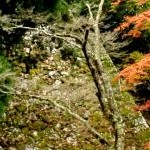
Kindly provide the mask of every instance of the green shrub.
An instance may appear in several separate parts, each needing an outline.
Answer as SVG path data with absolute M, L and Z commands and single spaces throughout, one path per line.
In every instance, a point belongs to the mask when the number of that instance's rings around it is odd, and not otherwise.
M 132 52 L 126 60 L 127 63 L 133 63 L 137 62 L 143 58 L 143 54 L 137 51 L 133 51 L 135 52 Z
M 66 47 L 68 46 L 64 47 L 64 48 L 60 50 L 61 56 L 63 60 L 70 60 L 72 64 L 75 64 L 77 60 L 77 57 L 80 57 L 81 54 L 79 53 L 80 51 L 79 50 L 72 47 Z
M 0 115 L 2 115 L 3 114 L 5 109 L 8 104 L 9 99 L 11 94 L 10 93 L 12 89 L 13 82 L 13 78 L 14 74 L 11 71 L 10 64 L 8 62 L 5 57 L 1 56 L 0 57 Z

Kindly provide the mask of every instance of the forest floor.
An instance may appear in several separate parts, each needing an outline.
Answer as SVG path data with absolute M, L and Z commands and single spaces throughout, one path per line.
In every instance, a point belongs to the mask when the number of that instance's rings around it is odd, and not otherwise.
M 45 61 L 40 63 L 37 69 L 31 69 L 30 74 L 18 73 L 16 76 L 16 81 L 14 86 L 15 92 L 11 100 L 7 110 L 0 121 L 0 150 L 103 150 L 107 149 L 104 145 L 100 143 L 99 138 L 85 125 L 87 124 L 98 132 L 104 135 L 104 137 L 108 140 L 112 139 L 113 130 L 112 127 L 104 117 L 100 109 L 98 98 L 96 96 L 96 89 L 92 77 L 83 57 L 76 59 L 78 62 L 71 59 L 63 60 L 59 51 L 51 53 Z M 126 150 L 131 150 L 135 144 L 138 144 L 140 150 L 141 145 L 133 133 L 129 131 L 126 141 Z M 80 118 L 84 119 L 85 122 L 81 121 Z M 67 111 L 63 110 L 67 107 Z M 141 136 L 139 141 L 142 141 Z
M 23 74 L 17 75 L 16 80 L 15 88 L 17 95 L 14 95 L 11 101 L 7 111 L 3 117 L 0 124 L 0 145 L 2 149 L 15 150 L 27 150 L 31 149 L 48 150 L 52 149 L 61 150 L 79 150 L 83 149 L 86 150 L 105 149 L 100 143 L 97 137 L 94 136 L 81 121 L 75 118 L 67 112 L 58 107 L 53 105 L 50 101 L 54 101 L 63 106 L 69 109 L 74 113 L 77 114 L 84 119 L 94 128 L 99 132 L 104 133 L 108 140 L 111 135 L 108 127 L 108 123 L 103 117 L 100 111 L 99 104 L 98 100 L 96 96 L 96 89 L 89 71 L 87 67 L 82 61 L 82 68 L 74 64 L 71 64 L 70 60 L 63 61 L 60 57 L 59 52 L 49 56 L 47 60 L 39 65 L 39 69 L 32 69 L 30 74 Z M 38 99 L 33 96 L 41 97 Z M 47 98 L 47 101 L 41 99 Z

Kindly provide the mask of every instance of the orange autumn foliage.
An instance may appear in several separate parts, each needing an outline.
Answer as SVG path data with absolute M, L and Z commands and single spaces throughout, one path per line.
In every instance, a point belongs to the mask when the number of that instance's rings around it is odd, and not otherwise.
M 126 35 L 135 37 L 139 37 L 141 34 L 141 32 L 150 28 L 149 26 L 150 24 L 150 10 L 148 10 L 146 11 L 141 13 L 134 16 L 125 16 L 124 19 L 125 21 L 121 24 L 120 25 L 116 30 L 121 31 L 122 31 L 128 28 L 132 25 L 133 25 L 133 29 L 129 31 Z
M 148 100 L 142 105 L 136 106 L 134 109 L 137 111 L 150 110 L 150 100 Z
M 113 2 L 112 3 L 113 6 L 118 6 L 119 5 L 123 2 L 125 2 L 125 0 L 117 0 Z M 137 0 L 136 4 L 138 5 L 142 5 L 146 3 L 147 2 L 149 1 L 147 0 Z M 130 0 L 128 0 L 128 1 L 129 1 Z
M 144 147 L 144 150 L 150 150 L 150 141 L 147 141 L 144 145 L 143 149 Z
M 150 75 L 150 73 L 145 70 L 150 69 L 150 53 L 145 55 L 144 55 L 143 59 L 142 59 L 138 62 L 131 65 L 122 70 L 117 77 L 118 78 L 123 78 L 126 82 L 128 84 L 132 85 L 132 84 L 140 82 L 140 81 L 142 78 L 147 76 Z
M 140 0 L 137 2 L 137 6 L 138 4 L 139 6 L 144 4 L 148 2 L 148 0 Z
M 124 22 L 119 25 L 120 26 L 115 29 L 118 31 L 124 31 L 126 29 L 130 29 L 126 34 L 123 35 L 126 36 L 131 36 L 137 38 L 135 37 L 140 37 L 142 33 L 142 31 L 144 31 L 150 29 L 150 10 L 149 10 L 142 12 L 133 16 L 124 16 Z M 135 3 L 135 5 L 140 6 L 138 5 L 143 5 L 147 2 L 149 1 L 147 0 L 137 0 Z M 118 0 L 112 3 L 113 6 L 117 6 L 121 5 L 122 2 L 124 2 L 124 0 Z M 131 0 L 127 0 L 129 1 Z M 131 29 L 130 28 L 131 26 Z
M 123 78 L 125 81 L 127 85 L 127 86 L 124 88 L 128 90 L 128 86 L 130 87 L 134 86 L 135 83 L 137 83 L 141 82 L 144 77 L 149 77 L 150 75 L 150 70 L 149 72 L 150 66 L 150 53 L 145 55 L 144 56 L 140 61 L 133 64 L 132 64 L 121 71 L 117 77 L 117 79 L 119 78 Z M 150 110 L 150 100 L 147 100 L 144 104 L 140 105 L 139 105 L 133 108 L 137 111 L 141 111 Z
M 113 7 L 114 6 L 117 6 L 121 4 L 121 3 L 125 1 L 123 0 L 118 0 L 114 2 L 112 2 Z

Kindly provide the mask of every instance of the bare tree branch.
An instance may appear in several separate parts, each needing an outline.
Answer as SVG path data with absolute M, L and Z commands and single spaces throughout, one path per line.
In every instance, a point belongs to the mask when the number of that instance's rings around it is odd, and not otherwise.
M 63 37 L 71 38 L 76 40 L 77 43 L 82 44 L 82 38 L 81 40 L 78 36 L 69 34 L 62 34 L 58 33 L 54 34 L 56 33 L 51 33 L 41 29 L 37 28 L 27 27 L 25 27 L 21 25 L 20 26 L 16 26 L 8 28 L 4 28 L 4 30 L 8 30 L 17 29 L 22 28 L 20 29 L 34 30 L 39 32 L 40 33 L 41 32 L 48 36 L 59 38 L 65 39 Z
M 89 21 L 93 22 L 94 21 L 93 12 L 92 14 L 91 8 L 89 4 L 86 4 L 87 8 L 88 6 L 89 14 L 90 16 Z
M 96 20 L 96 24 L 99 24 L 101 13 L 102 15 L 102 10 L 104 2 L 104 0 L 100 0 L 100 1 L 97 13 L 96 18 L 95 22 Z

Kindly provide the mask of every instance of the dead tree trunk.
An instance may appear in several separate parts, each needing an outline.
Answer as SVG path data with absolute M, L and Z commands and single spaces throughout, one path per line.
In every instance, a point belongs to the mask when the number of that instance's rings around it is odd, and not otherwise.
M 102 110 L 107 119 L 110 121 L 115 131 L 115 141 L 114 146 L 113 148 L 117 150 L 123 150 L 124 148 L 124 140 L 125 134 L 124 129 L 125 125 L 124 124 L 122 115 L 119 110 L 117 104 L 116 99 L 119 98 L 121 99 L 121 94 L 116 96 L 116 95 L 112 86 L 111 83 L 110 77 L 107 75 L 109 66 L 105 66 L 108 64 L 112 65 L 112 62 L 110 62 L 111 58 L 108 62 L 103 60 L 107 60 L 107 54 L 102 44 L 101 38 L 100 35 L 99 24 L 100 16 L 102 11 L 102 7 L 105 0 L 101 0 L 99 4 L 99 7 L 95 21 L 89 6 L 90 17 L 91 23 L 90 21 L 90 26 L 92 26 L 94 30 L 94 38 L 90 39 L 94 46 L 93 47 L 93 51 L 94 55 L 92 57 L 92 52 L 89 52 L 88 41 L 89 29 L 86 29 L 85 34 L 84 40 L 82 48 L 84 54 L 87 61 L 89 67 L 93 76 L 94 81 L 98 91 L 98 95 L 99 101 L 101 105 Z

